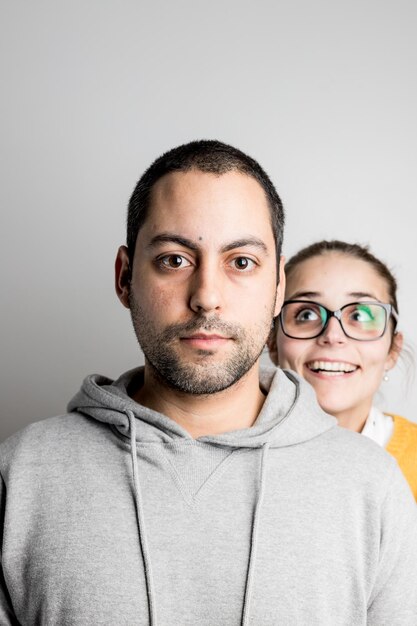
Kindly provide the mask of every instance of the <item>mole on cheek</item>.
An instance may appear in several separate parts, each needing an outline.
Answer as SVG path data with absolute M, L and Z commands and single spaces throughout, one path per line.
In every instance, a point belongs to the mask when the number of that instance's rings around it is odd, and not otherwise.
M 199 240 L 200 241 L 204 240 L 203 239 L 200 235 Z

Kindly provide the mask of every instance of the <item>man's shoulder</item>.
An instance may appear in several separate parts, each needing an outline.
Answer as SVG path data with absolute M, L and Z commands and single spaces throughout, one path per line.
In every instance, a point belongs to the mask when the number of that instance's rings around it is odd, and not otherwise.
M 337 426 L 324 434 L 326 450 L 331 462 L 340 475 L 351 476 L 355 482 L 361 483 L 364 489 L 371 487 L 381 490 L 381 494 L 386 493 L 400 483 L 405 481 L 396 459 L 381 446 L 364 435 Z
M 78 445 L 79 440 L 84 440 L 88 432 L 92 430 L 95 426 L 92 420 L 77 412 L 73 412 L 39 420 L 28 425 L 10 436 L 0 444 L 0 471 L 5 470 L 14 459 L 38 459 L 56 449 L 73 445 Z
M 333 456 L 338 456 L 360 465 L 364 462 L 380 467 L 390 467 L 395 465 L 395 461 L 390 454 L 387 453 L 385 449 L 368 437 L 337 425 L 336 425 L 324 434 L 325 445 L 329 451 L 334 450 Z

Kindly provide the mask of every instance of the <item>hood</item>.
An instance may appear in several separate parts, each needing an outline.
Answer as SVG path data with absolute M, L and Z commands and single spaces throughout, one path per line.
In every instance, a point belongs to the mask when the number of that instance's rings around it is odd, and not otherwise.
M 290 371 L 270 367 L 261 369 L 260 376 L 260 387 L 267 395 L 261 411 L 254 425 L 250 428 L 232 431 L 218 435 L 200 437 L 198 441 L 234 448 L 260 448 L 266 443 L 275 448 L 298 444 L 318 436 L 336 425 L 336 419 L 323 412 L 317 402 L 313 388 L 296 374 Z M 136 403 L 129 395 L 129 390 L 139 388 L 143 383 L 144 367 L 128 371 L 115 381 L 100 375 L 92 375 L 85 378 L 80 390 L 68 404 L 68 412 L 77 411 L 96 420 L 114 426 L 123 436 L 129 436 L 129 414 L 136 418 L 136 440 L 146 443 L 167 442 L 191 438 L 188 432 L 171 419 L 164 415 Z

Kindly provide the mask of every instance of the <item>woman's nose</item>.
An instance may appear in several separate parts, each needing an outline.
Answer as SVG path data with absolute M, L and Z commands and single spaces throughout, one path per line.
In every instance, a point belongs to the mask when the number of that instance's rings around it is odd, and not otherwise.
M 332 316 L 328 321 L 327 325 L 324 331 L 317 339 L 320 344 L 340 344 L 346 342 L 347 338 L 342 328 L 340 321 L 336 317 Z

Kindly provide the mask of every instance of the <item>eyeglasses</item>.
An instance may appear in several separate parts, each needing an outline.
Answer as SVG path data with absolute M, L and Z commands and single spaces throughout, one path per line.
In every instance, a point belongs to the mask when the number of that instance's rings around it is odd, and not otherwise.
M 286 336 L 296 339 L 310 339 L 318 337 L 325 331 L 330 319 L 334 317 L 338 320 L 345 335 L 350 338 L 360 341 L 372 341 L 381 338 L 386 331 L 389 318 L 393 317 L 395 326 L 398 320 L 398 315 L 391 304 L 372 302 L 355 302 L 346 304 L 338 310 L 332 311 L 318 303 L 306 300 L 289 300 L 284 303 L 279 316 L 281 328 Z

